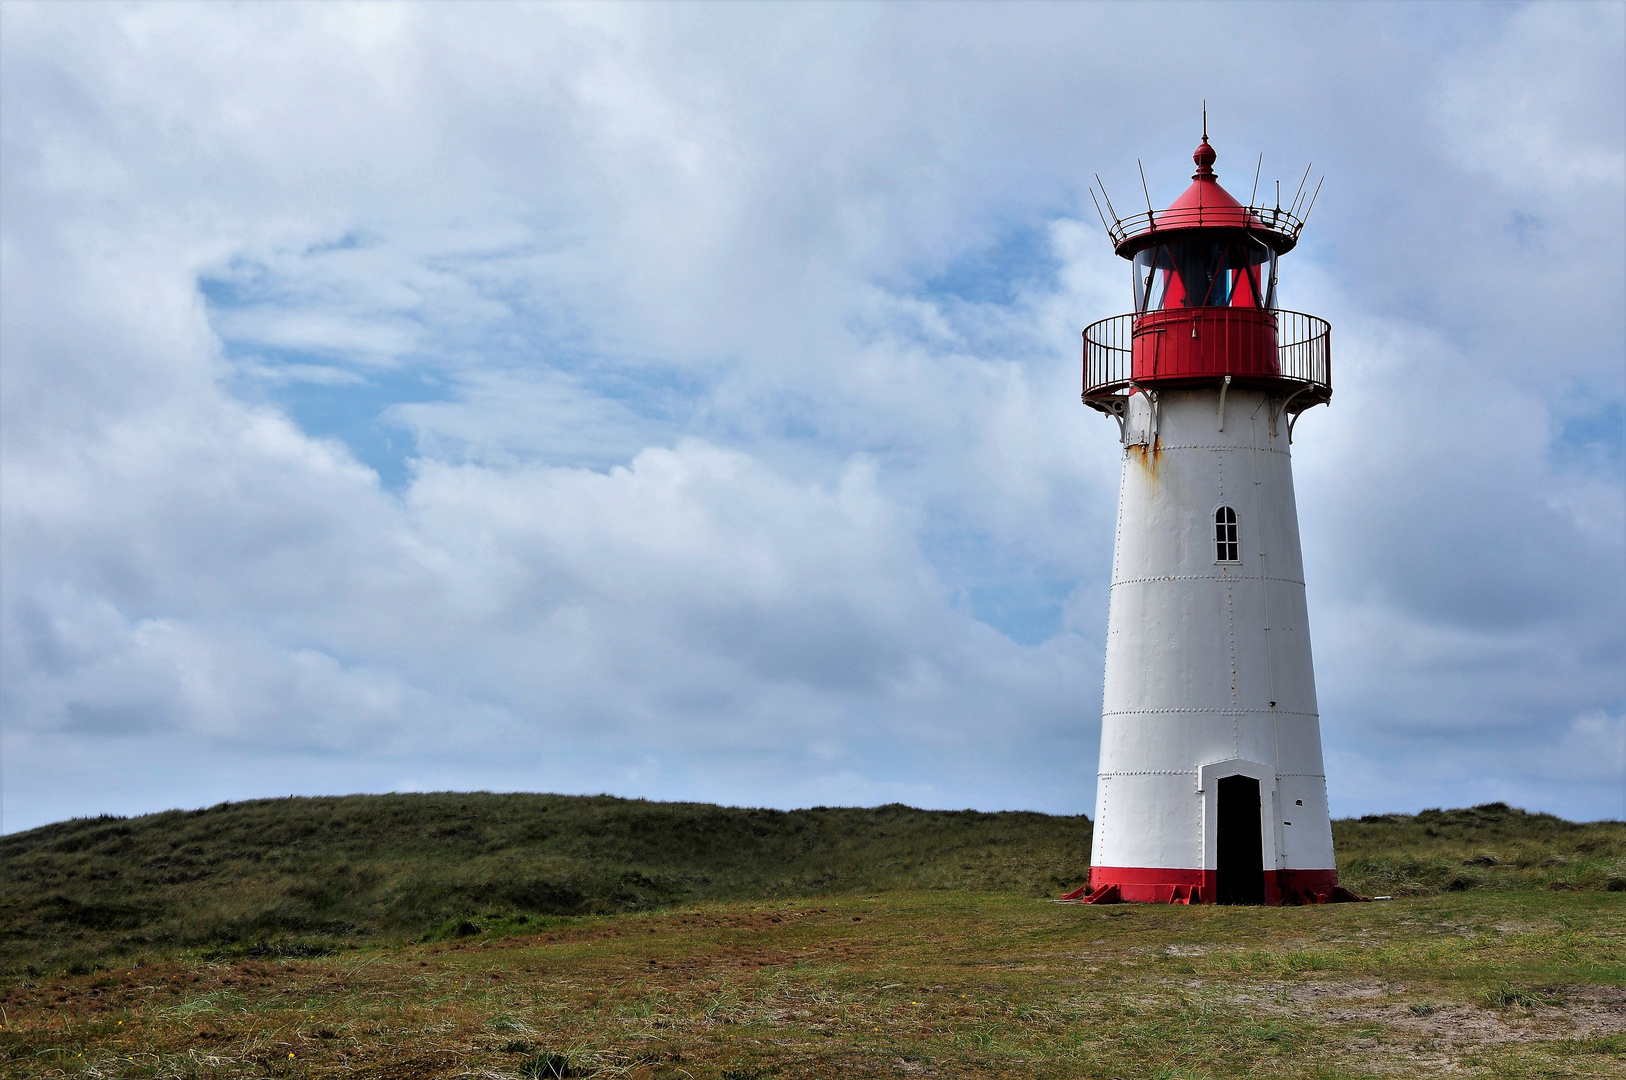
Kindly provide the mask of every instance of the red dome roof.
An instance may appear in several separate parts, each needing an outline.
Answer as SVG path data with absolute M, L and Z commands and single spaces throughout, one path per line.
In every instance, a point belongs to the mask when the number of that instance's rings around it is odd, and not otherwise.
M 1192 184 L 1166 209 L 1155 215 L 1155 230 L 1194 228 L 1262 228 L 1264 224 L 1220 185 L 1212 168 L 1217 155 L 1205 137 L 1192 156 L 1197 168 Z
M 1197 167 L 1192 184 L 1165 210 L 1139 213 L 1123 219 L 1114 218 L 1107 230 L 1117 254 L 1127 259 L 1169 234 L 1194 230 L 1247 229 L 1280 254 L 1290 251 L 1296 244 L 1304 222 L 1288 210 L 1244 207 L 1219 184 L 1212 167 L 1217 155 L 1205 136 L 1192 157 Z

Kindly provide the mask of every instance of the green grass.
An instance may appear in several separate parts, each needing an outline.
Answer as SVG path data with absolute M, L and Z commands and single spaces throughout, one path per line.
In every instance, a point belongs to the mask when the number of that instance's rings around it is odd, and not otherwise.
M 555 1075 L 671 1080 L 897 1077 L 1218 1080 L 1225 1078 L 1623 1077 L 1626 1069 L 1626 894 L 1482 890 L 1378 903 L 1299 908 L 1077 907 L 1006 894 L 914 890 L 802 900 L 712 902 L 632 914 L 560 917 L 532 933 L 483 933 L 437 943 L 365 944 L 325 958 L 211 960 L 188 953 L 95 974 L 0 977 L 0 1074 L 45 1077 L 519 1078 Z
M 1554 891 L 1626 891 L 1626 822 L 1572 823 L 1548 814 L 1534 814 L 1495 803 L 1467 809 L 1423 811 L 1416 815 L 1373 815 L 1334 822 L 1333 831 L 1341 881 L 1348 887 L 1372 895 L 1416 896 L 1479 889 L 1540 889 Z
M 1092 833 L 1088 818 L 1036 814 L 923 811 L 904 807 L 775 811 L 596 797 L 446 793 L 252 801 L 130 818 L 79 819 L 0 838 L 0 971 L 83 971 L 190 948 L 212 957 L 308 958 L 369 941 L 456 940 L 482 934 L 523 933 L 561 917 L 648 911 L 685 903 L 921 890 L 1050 896 L 1084 882 Z M 1626 889 L 1626 824 L 1577 824 L 1493 804 L 1472 809 L 1371 817 L 1333 824 L 1342 881 L 1364 893 L 1416 897 L 1463 890 L 1609 891 Z
M 156 950 L 204 946 L 290 956 L 377 937 L 453 936 L 515 919 L 647 910 L 679 902 L 915 888 L 1047 894 L 1084 882 L 1091 836 L 1089 819 L 1036 814 L 921 811 L 905 807 L 779 811 L 596 797 L 473 793 L 300 798 L 233 803 L 198 811 L 69 821 L 0 838 L 0 969 L 85 966 Z
M 749 1080 L 897 1076 L 1111 1078 L 1626 1077 L 1626 824 L 1574 824 L 1497 805 L 1334 823 L 1343 882 L 1396 901 L 1303 908 L 1080 907 L 1043 902 L 1085 876 L 1091 829 L 1087 818 L 876 808 L 783 812 L 547 795 L 438 794 L 260 801 L 134 818 L 75 820 L 0 838 L 0 1074 L 45 1077 L 596 1077 L 602 1080 Z

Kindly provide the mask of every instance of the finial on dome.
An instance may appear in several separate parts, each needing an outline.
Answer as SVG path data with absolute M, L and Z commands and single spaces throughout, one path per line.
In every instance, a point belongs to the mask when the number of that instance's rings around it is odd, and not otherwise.
M 1215 175 L 1212 166 L 1217 158 L 1217 154 L 1209 144 L 1205 134 L 1199 147 L 1194 151 L 1193 159 L 1197 167 L 1197 172 L 1193 175 L 1193 179 L 1213 179 Z
M 1197 172 L 1191 178 L 1195 180 L 1204 178 L 1211 179 L 1215 177 L 1212 167 L 1217 155 L 1208 142 L 1206 98 L 1202 104 L 1202 142 L 1192 156 L 1197 166 Z

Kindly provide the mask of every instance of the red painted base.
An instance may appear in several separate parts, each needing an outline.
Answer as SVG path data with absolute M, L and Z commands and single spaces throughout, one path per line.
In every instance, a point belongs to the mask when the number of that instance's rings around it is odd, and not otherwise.
M 1088 904 L 1122 902 L 1199 904 L 1214 904 L 1217 899 L 1217 875 L 1215 871 L 1177 868 L 1146 868 L 1092 867 L 1089 887 L 1076 890 L 1061 898 Z M 1287 870 L 1266 871 L 1264 878 L 1264 902 L 1268 905 L 1317 904 L 1368 900 L 1337 885 L 1337 870 Z

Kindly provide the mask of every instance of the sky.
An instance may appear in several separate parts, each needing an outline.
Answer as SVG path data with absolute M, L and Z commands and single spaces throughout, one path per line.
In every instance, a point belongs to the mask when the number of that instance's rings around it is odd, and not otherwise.
M 1187 185 L 1205 99 L 1220 181 L 1240 197 L 1327 175 L 1300 247 L 1282 261 L 1281 302 L 1332 322 L 1334 399 L 1295 428 L 1295 468 L 1331 806 L 1335 816 L 1503 801 L 1580 820 L 1626 815 L 1626 5 L 596 4 L 8 4 L 0 21 L 0 828 L 288 794 L 467 789 L 598 793 L 759 806 L 874 805 L 1092 812 L 1119 451 L 1114 424 L 1078 404 L 1080 329 L 1131 305 L 1128 266 L 1112 254 L 1088 196 L 1097 172 L 1119 208 L 1168 203 Z

